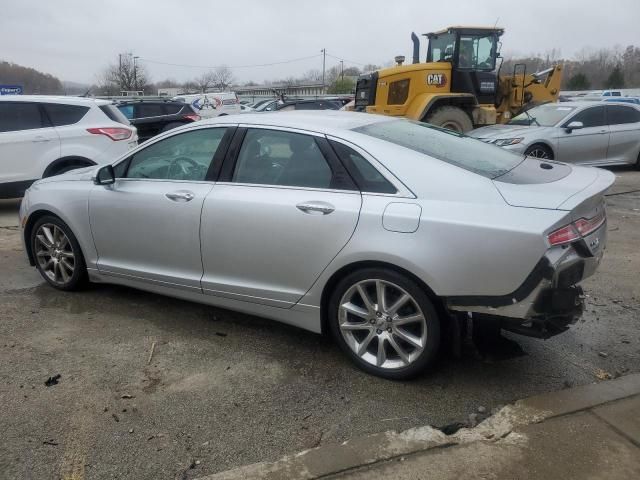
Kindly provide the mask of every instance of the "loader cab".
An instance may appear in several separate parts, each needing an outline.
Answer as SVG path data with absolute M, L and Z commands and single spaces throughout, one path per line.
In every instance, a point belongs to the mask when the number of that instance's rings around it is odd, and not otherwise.
M 499 54 L 499 39 L 505 31 L 499 28 L 469 27 L 450 27 L 444 30 L 425 34 L 429 42 L 426 62 L 449 62 L 452 66 L 450 91 L 457 93 L 470 93 L 475 95 L 479 104 L 494 104 L 496 99 L 498 80 L 496 70 L 496 65 Z

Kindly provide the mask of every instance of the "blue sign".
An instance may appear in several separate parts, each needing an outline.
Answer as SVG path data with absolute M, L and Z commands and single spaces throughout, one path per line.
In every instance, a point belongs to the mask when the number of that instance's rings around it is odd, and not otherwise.
M 23 87 L 19 85 L 0 85 L 0 95 L 19 95 L 23 94 Z

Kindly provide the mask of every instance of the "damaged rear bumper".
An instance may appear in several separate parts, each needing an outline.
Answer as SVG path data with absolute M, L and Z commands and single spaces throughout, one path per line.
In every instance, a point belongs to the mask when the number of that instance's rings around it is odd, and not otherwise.
M 499 320 L 502 328 L 519 334 L 541 338 L 548 338 L 565 331 L 582 316 L 584 305 L 584 297 L 582 289 L 578 284 L 595 272 L 602 258 L 606 241 L 606 223 L 591 235 L 575 243 L 552 248 L 541 259 L 520 287 L 510 294 L 502 296 L 480 296 L 448 297 L 445 302 L 450 311 L 471 313 L 474 319 L 489 317 Z

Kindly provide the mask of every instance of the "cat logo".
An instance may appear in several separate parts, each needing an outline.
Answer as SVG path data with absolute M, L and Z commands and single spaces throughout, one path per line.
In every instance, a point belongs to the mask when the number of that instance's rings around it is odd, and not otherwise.
M 447 78 L 445 74 L 428 74 L 427 77 L 427 84 L 435 86 L 439 88 L 444 87 L 447 83 Z

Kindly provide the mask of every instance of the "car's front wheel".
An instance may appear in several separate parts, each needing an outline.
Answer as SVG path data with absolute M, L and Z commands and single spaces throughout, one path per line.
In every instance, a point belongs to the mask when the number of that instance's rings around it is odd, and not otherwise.
M 63 290 L 76 290 L 87 284 L 87 274 L 85 262 L 77 239 L 68 226 L 60 218 L 53 216 L 44 216 L 37 221 L 31 231 L 31 246 L 37 269 L 45 280 L 54 287 Z
M 440 323 L 435 308 L 422 287 L 413 280 L 393 270 L 370 268 L 350 273 L 338 283 L 329 302 L 329 320 L 332 334 L 343 351 L 362 369 L 372 374 L 389 379 L 406 379 L 422 373 L 436 355 L 440 341 Z

